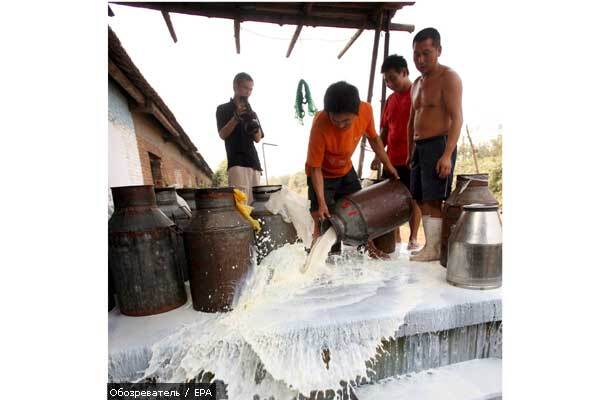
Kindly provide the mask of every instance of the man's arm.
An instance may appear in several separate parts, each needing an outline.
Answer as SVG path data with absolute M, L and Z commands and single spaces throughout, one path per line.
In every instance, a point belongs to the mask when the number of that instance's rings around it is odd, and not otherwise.
M 450 127 L 448 131 L 448 139 L 445 150 L 436 167 L 437 172 L 441 178 L 445 178 L 450 174 L 451 168 L 451 157 L 456 147 L 459 137 L 463 121 L 462 112 L 462 83 L 460 78 L 456 72 L 450 70 L 446 72 L 446 76 L 442 85 L 442 97 L 446 111 L 451 121 Z
M 263 131 L 262 133 L 262 128 L 259 128 L 256 133 L 255 131 L 254 137 L 254 141 L 257 143 L 261 142 L 260 141 L 264 136 Z
M 324 180 L 321 167 L 310 167 L 311 175 L 311 181 L 317 198 L 318 204 L 318 216 L 320 220 L 326 217 L 330 217 L 329 211 L 326 202 L 324 192 Z
M 237 125 L 238 125 L 239 121 L 235 114 L 231 117 L 231 118 L 219 131 L 219 135 L 222 140 L 224 140 L 231 135 Z
M 408 127 L 407 132 L 408 130 L 408 153 L 406 163 L 406 165 L 410 167 L 410 163 L 413 150 L 414 142 L 414 109 L 411 103 L 410 113 L 409 116 Z
M 367 136 L 367 140 L 368 140 L 371 147 L 375 153 L 377 158 L 382 162 L 384 167 L 391 175 L 397 179 L 399 179 L 399 177 L 396 170 L 389 159 L 386 153 L 381 139 L 379 136 L 371 137 Z
M 388 130 L 387 126 L 382 126 L 381 131 L 380 137 L 384 148 L 385 149 L 387 142 Z M 378 170 L 379 166 L 380 160 L 377 156 L 375 156 L 371 164 L 371 170 Z

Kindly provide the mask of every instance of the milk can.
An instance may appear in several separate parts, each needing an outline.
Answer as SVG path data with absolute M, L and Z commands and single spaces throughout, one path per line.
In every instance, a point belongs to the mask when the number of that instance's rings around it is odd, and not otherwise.
M 160 210 L 175 223 L 177 230 L 177 250 L 184 261 L 182 273 L 185 281 L 189 281 L 189 273 L 184 246 L 183 231 L 191 221 L 192 213 L 184 207 L 180 206 L 177 201 L 177 196 L 175 188 L 171 187 L 164 187 L 162 188 L 155 188 L 155 192 L 157 204 Z
M 351 245 L 359 245 L 391 231 L 408 221 L 411 213 L 411 195 L 409 191 L 400 180 L 388 179 L 370 186 L 347 196 L 339 200 L 331 211 L 330 221 L 339 239 Z
M 190 271 L 190 285 L 194 309 L 198 311 L 211 312 L 227 311 L 231 310 L 235 294 L 251 265 L 251 256 L 254 237 L 253 230 L 249 223 L 245 220 L 235 207 L 233 188 L 217 188 L 197 189 L 195 197 L 196 203 L 196 212 L 191 222 L 184 232 L 185 247 Z
M 383 252 L 387 254 L 394 254 L 396 247 L 396 229 L 377 237 L 373 239 L 373 243 L 376 248 Z M 384 179 L 376 179 L 366 178 L 361 181 L 362 188 L 365 188 L 373 185 L 373 184 L 381 182 Z
M 176 189 L 176 193 L 184 199 L 190 208 L 192 215 L 193 215 L 196 209 L 195 196 L 196 188 L 179 188 L 181 189 Z
M 451 232 L 451 228 L 458 220 L 461 214 L 461 209 L 463 205 L 472 204 L 497 205 L 499 204 L 491 192 L 488 187 L 488 174 L 462 174 L 457 176 L 456 187 L 445 202 L 443 207 L 442 214 L 443 219 L 442 228 L 442 235 L 440 261 L 441 265 L 446 266 L 448 253 L 448 239 Z
M 141 316 L 162 313 L 180 306 L 186 302 L 186 294 L 181 273 L 183 261 L 176 250 L 177 236 L 174 223 L 157 207 L 153 185 L 112 187 L 115 210 L 109 221 L 109 265 L 122 315 Z
M 252 204 L 253 209 L 251 216 L 259 221 L 261 225 L 261 231 L 256 235 L 257 253 L 257 261 L 258 263 L 272 251 L 282 246 L 287 243 L 295 243 L 298 239 L 296 231 L 292 223 L 285 222 L 282 216 L 278 214 L 272 214 L 265 206 L 272 194 L 281 191 L 282 185 L 269 185 L 267 186 L 255 186 L 252 188 L 254 201 Z
M 487 205 L 474 204 L 463 206 L 463 211 L 458 221 L 453 227 L 449 240 L 448 262 L 447 269 L 447 281 L 456 286 L 471 289 L 490 289 L 500 287 L 502 282 L 502 226 L 497 205 Z

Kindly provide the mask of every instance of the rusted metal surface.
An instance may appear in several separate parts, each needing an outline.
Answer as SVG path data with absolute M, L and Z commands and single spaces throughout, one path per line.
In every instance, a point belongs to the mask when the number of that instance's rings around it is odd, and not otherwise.
M 273 214 L 266 209 L 265 205 L 272 194 L 281 190 L 282 185 L 270 185 L 266 186 L 253 186 L 253 193 L 254 201 L 252 204 L 253 209 L 251 216 L 259 221 L 261 225 L 261 231 L 256 235 L 257 255 L 257 262 L 259 263 L 272 251 L 288 243 L 295 243 L 298 239 L 297 233 L 292 223 L 285 222 L 282 216 Z
M 177 203 L 176 192 L 175 188 L 154 188 L 155 192 L 157 204 L 160 210 L 175 223 L 177 230 L 177 244 L 176 249 L 179 255 L 184 262 L 182 264 L 182 273 L 185 282 L 189 280 L 189 270 L 185 252 L 183 236 L 183 232 L 191 221 L 192 213 L 188 210 Z
M 189 206 L 193 216 L 195 209 L 196 211 L 195 192 L 199 189 L 193 188 L 183 188 L 181 189 L 176 189 L 177 194 L 183 198 Z
M 462 206 L 470 204 L 497 205 L 499 204 L 491 192 L 488 187 L 488 174 L 462 174 L 457 176 L 456 187 L 445 202 L 442 212 L 443 223 L 442 228 L 442 234 L 440 264 L 445 267 L 447 266 L 448 248 L 448 241 L 452 228 L 458 220 L 461 214 Z
M 177 236 L 174 223 L 157 207 L 153 185 L 143 185 L 112 188 L 115 210 L 109 221 L 109 266 L 113 279 L 121 313 L 131 316 L 141 316 L 162 313 L 180 306 L 186 302 L 186 294 L 181 273 L 183 261 L 176 250 Z
M 391 254 L 395 252 L 396 246 L 396 237 L 395 233 L 396 229 L 391 231 L 373 239 L 373 243 L 376 248 L 387 254 Z M 372 185 L 383 181 L 383 179 L 362 179 L 362 187 L 365 188 Z
M 373 239 L 391 231 L 408 221 L 412 210 L 411 195 L 409 191 L 400 180 L 385 180 L 354 193 L 338 201 L 335 206 L 330 221 L 340 239 L 349 244 L 356 245 L 364 243 L 369 239 Z
M 197 189 L 196 194 L 196 212 L 191 222 L 184 232 L 185 247 L 190 270 L 190 285 L 194 309 L 198 311 L 210 312 L 231 311 L 236 291 L 251 266 L 251 255 L 254 238 L 253 231 L 250 225 L 236 209 L 233 193 L 233 188 L 221 188 Z

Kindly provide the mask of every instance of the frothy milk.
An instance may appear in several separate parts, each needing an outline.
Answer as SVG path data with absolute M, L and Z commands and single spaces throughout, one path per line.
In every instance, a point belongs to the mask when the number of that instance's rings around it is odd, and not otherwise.
M 304 273 L 312 267 L 323 264 L 325 261 L 332 246 L 336 243 L 337 239 L 337 235 L 332 226 L 323 235 L 318 238 L 315 243 L 312 247 L 307 259 L 301 269 L 301 272 Z

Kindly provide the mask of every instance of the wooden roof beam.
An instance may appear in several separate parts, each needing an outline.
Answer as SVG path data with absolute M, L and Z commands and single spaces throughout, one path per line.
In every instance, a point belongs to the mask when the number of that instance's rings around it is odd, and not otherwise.
M 109 75 L 139 104 L 145 104 L 145 96 L 127 77 L 116 65 L 109 57 L 108 64 L 108 71 Z
M 296 25 L 313 26 L 375 30 L 378 24 L 374 21 L 366 19 L 365 15 L 357 16 L 361 19 L 352 19 L 325 17 L 318 17 L 317 12 L 316 4 L 313 8 L 313 12 L 310 16 L 288 15 L 279 14 L 271 12 L 263 12 L 251 10 L 244 10 L 241 15 L 239 10 L 220 8 L 210 5 L 218 3 L 189 3 L 173 2 L 175 3 L 160 2 L 156 3 L 150 2 L 114 2 L 117 4 L 150 9 L 163 10 L 173 13 L 180 13 L 184 14 L 218 18 L 233 19 L 240 19 L 241 22 L 246 21 L 269 23 L 281 25 Z M 406 26 L 397 24 L 390 24 L 390 31 L 406 31 Z
M 234 19 L 234 33 L 236 49 L 237 54 L 240 54 L 240 20 L 241 19 L 238 18 Z
M 389 26 L 389 30 L 392 31 L 405 31 L 411 33 L 415 30 L 415 25 L 405 24 L 390 23 Z
M 175 44 L 176 42 L 177 44 L 177 39 L 172 22 L 170 16 L 169 12 L 163 10 L 161 12 L 167 26 L 170 34 Z
M 337 57 L 339 60 L 357 39 L 362 33 L 365 30 L 363 29 L 358 29 L 346 45 L 338 55 Z
M 302 24 L 298 24 L 295 32 L 288 47 L 287 53 L 286 54 L 286 58 L 289 58 L 299 36 L 303 26 Z M 305 16 L 310 14 L 312 9 L 313 3 L 306 3 L 303 8 L 303 12 Z
M 298 25 L 293 36 L 289 45 L 288 48 L 286 55 L 286 58 L 289 58 L 302 29 L 303 25 L 299 24 L 301 25 Z

